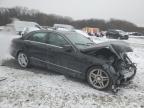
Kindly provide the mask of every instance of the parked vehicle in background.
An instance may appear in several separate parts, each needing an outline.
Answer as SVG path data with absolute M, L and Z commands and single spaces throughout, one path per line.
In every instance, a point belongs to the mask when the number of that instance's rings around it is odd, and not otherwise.
M 14 21 L 13 22 L 13 23 L 7 25 L 7 27 L 12 28 L 14 31 L 15 29 L 16 34 L 21 35 L 21 34 L 24 30 L 24 29 L 32 27 L 30 28 L 39 28 L 40 29 L 41 28 L 39 24 L 35 22 L 23 21 L 16 20 Z
M 66 30 L 66 31 L 70 30 L 74 30 L 74 27 L 72 25 L 62 24 L 54 24 L 53 27 L 54 29 L 59 30 Z
M 112 30 L 108 30 L 106 34 L 107 39 L 108 38 L 117 39 L 126 39 L 126 41 L 129 37 L 124 31 L 120 30 L 110 29 Z
M 40 30 L 40 27 L 39 29 L 36 25 L 36 27 L 25 27 L 20 33 L 19 31 L 19 35 L 24 35 L 30 32 Z
M 144 34 L 143 33 L 135 32 L 130 32 L 129 35 L 138 36 L 144 36 Z
M 12 41 L 11 50 L 11 55 L 15 57 L 22 68 L 26 68 L 32 65 L 40 66 L 45 67 L 52 70 L 57 71 L 65 75 L 68 75 L 86 80 L 90 85 L 96 89 L 100 90 L 104 90 L 111 89 L 114 91 L 117 91 L 117 86 L 118 86 L 124 82 L 126 82 L 132 80 L 136 73 L 136 67 L 132 61 L 131 61 L 127 55 L 127 52 L 131 52 L 133 50 L 126 44 L 127 43 L 115 41 L 117 42 L 104 42 L 100 44 L 96 44 L 89 39 L 82 35 L 78 33 L 70 31 L 57 31 L 55 30 L 51 31 L 45 30 L 47 31 L 39 30 L 41 31 L 36 31 L 29 33 L 26 35 L 20 38 L 15 39 Z

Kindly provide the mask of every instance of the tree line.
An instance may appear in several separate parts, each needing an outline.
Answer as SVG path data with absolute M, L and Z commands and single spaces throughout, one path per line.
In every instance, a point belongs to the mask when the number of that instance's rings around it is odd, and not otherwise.
M 16 7 L 12 8 L 0 8 L 0 26 L 5 25 L 11 22 L 13 18 L 16 18 L 20 20 L 29 21 L 37 22 L 39 24 L 43 26 L 54 26 L 52 25 L 56 23 L 61 24 L 69 24 L 73 26 L 78 29 L 82 29 L 84 27 L 95 27 L 100 28 L 100 30 L 117 29 L 123 30 L 129 32 L 143 32 L 144 34 L 144 27 L 139 27 L 136 25 L 128 21 L 115 19 L 111 19 L 108 21 L 107 21 L 100 19 L 90 19 L 74 20 L 70 17 L 66 17 L 53 14 L 47 14 L 40 12 L 37 10 L 31 10 L 25 7 Z

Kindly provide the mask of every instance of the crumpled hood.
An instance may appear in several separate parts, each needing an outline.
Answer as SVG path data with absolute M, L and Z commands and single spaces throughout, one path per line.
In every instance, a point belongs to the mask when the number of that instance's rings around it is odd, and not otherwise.
M 107 42 L 103 42 L 95 45 L 91 47 L 85 49 L 81 49 L 81 52 L 87 53 L 88 52 L 94 51 L 104 48 L 108 48 L 117 52 L 118 53 L 128 52 L 132 52 L 133 51 L 131 47 L 130 48 L 129 44 L 123 41 L 109 41 Z

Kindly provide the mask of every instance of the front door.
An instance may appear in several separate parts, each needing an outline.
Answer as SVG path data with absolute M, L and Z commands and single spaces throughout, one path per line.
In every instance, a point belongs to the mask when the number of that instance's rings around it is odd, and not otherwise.
M 65 51 L 63 47 L 67 45 L 71 45 L 63 36 L 56 33 L 52 33 L 48 36 L 49 38 L 47 42 L 51 47 L 51 53 L 53 53 L 53 56 L 52 57 L 48 55 L 48 59 L 49 58 L 51 59 L 49 63 L 48 62 L 48 66 L 51 66 L 49 67 L 57 70 L 65 74 L 70 74 L 74 76 L 74 75 L 78 73 L 79 74 L 81 74 L 81 72 L 79 71 L 82 67 L 81 63 L 82 65 L 83 59 L 79 57 L 79 55 L 73 48 L 70 52 Z

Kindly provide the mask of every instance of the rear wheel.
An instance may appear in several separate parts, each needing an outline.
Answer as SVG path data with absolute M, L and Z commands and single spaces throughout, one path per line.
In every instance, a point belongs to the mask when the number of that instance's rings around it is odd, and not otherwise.
M 27 68 L 29 65 L 29 60 L 28 56 L 24 53 L 23 52 L 19 52 L 17 57 L 18 63 L 22 68 Z
M 104 90 L 109 88 L 110 86 L 111 88 L 111 83 L 112 85 L 111 80 L 109 74 L 104 70 L 100 67 L 93 67 L 89 69 L 87 75 L 87 80 L 90 85 L 96 89 L 100 90 Z

